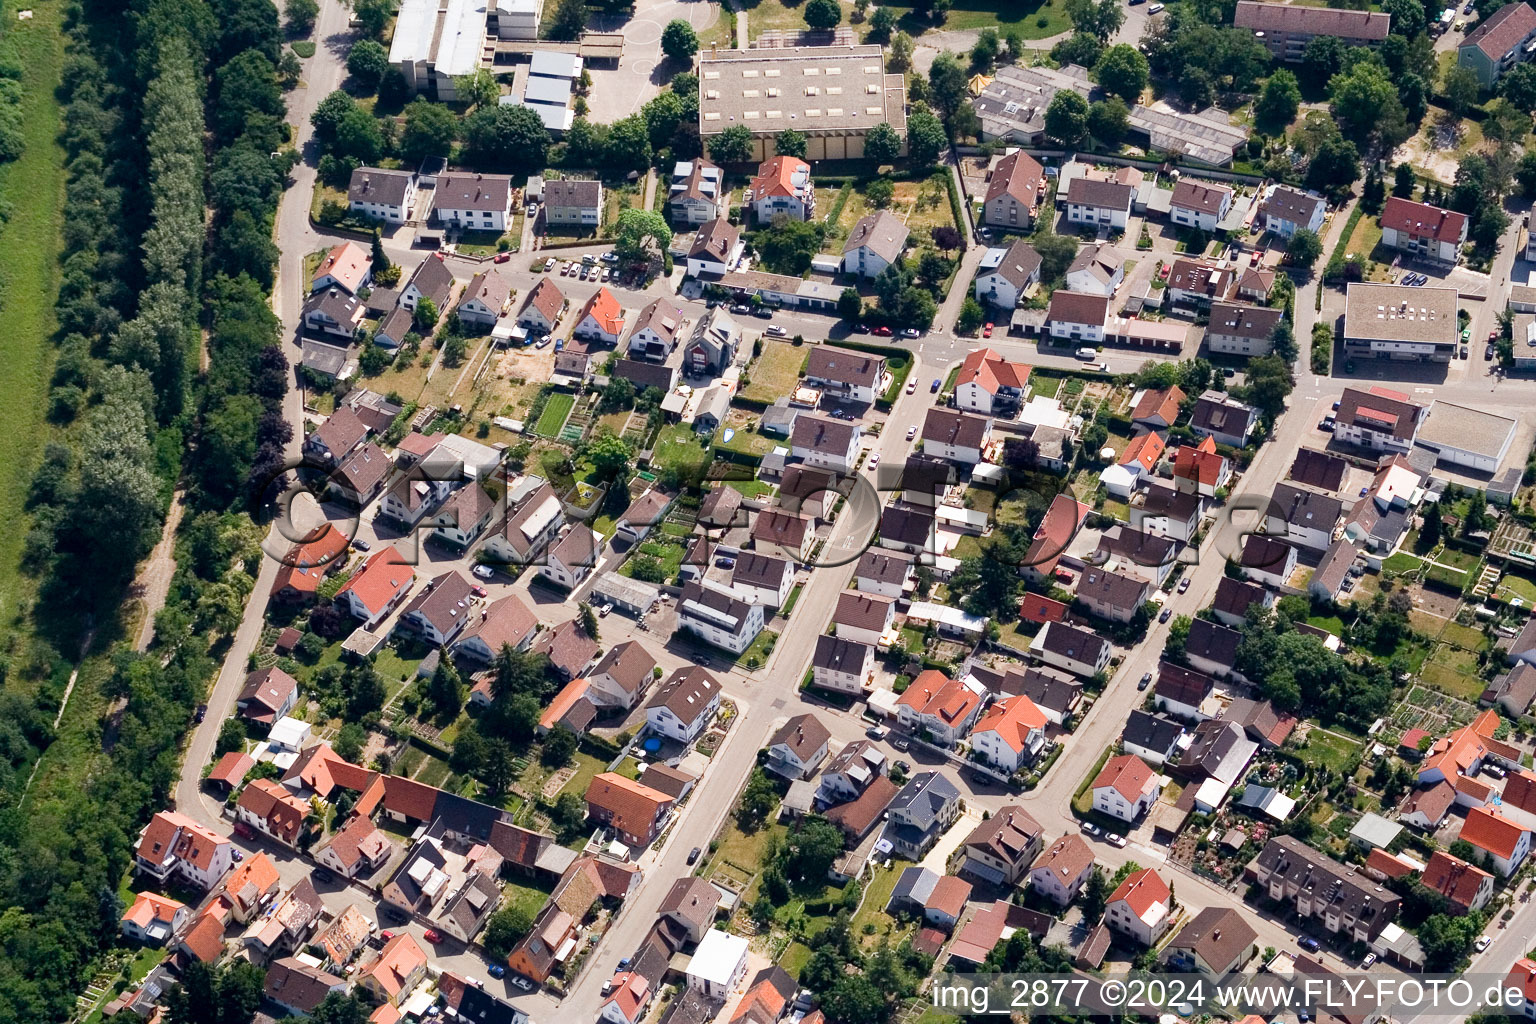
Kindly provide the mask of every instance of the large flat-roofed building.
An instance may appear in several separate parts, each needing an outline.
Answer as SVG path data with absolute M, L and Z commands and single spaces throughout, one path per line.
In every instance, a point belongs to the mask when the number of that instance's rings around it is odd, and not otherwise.
M 454 79 L 479 70 L 485 57 L 488 21 L 486 0 L 402 0 L 389 53 L 389 62 L 404 76 L 412 91 L 427 93 L 445 101 L 456 99 Z
M 904 76 L 885 73 L 883 49 L 876 44 L 719 51 L 700 55 L 699 129 L 707 150 L 710 139 L 735 125 L 746 125 L 754 136 L 751 160 L 760 162 L 776 155 L 774 140 L 778 133 L 789 127 L 807 136 L 806 160 L 855 159 L 863 157 L 865 133 L 878 124 L 887 123 L 904 137 L 906 124 Z
M 1255 0 L 1239 0 L 1234 17 L 1234 27 L 1251 30 L 1257 39 L 1267 47 L 1277 60 L 1299 63 L 1308 42 L 1319 36 L 1336 36 L 1349 46 L 1377 46 L 1388 36 L 1391 18 L 1389 14 L 1364 10 L 1349 10 L 1259 2 Z
M 1426 415 L 1415 439 L 1415 444 L 1435 454 L 1437 462 L 1488 474 L 1495 473 L 1513 442 L 1517 424 L 1515 420 L 1463 405 L 1434 401 Z
M 1449 362 L 1454 356 L 1458 337 L 1457 294 L 1455 288 L 1411 287 L 1396 285 L 1355 283 L 1348 286 L 1344 331 L 1346 354 L 1354 356 L 1441 362 Z

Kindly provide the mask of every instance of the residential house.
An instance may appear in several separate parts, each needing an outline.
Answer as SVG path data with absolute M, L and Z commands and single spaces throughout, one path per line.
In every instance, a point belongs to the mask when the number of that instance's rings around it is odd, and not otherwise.
M 870 645 L 877 645 L 885 634 L 891 630 L 894 618 L 895 602 L 878 596 L 852 591 L 841 591 L 832 618 L 832 624 L 838 637 Z
M 706 276 L 718 278 L 735 268 L 742 252 L 741 229 L 721 217 L 702 225 L 695 235 L 687 251 L 687 276 L 696 278 Z
M 1012 775 L 1038 757 L 1046 741 L 1047 717 L 1028 695 L 1021 693 L 996 702 L 975 723 L 971 731 L 972 750 L 993 767 Z
M 348 989 L 347 979 L 330 973 L 292 956 L 274 959 L 267 966 L 263 982 L 263 995 L 291 1015 L 305 1017 L 312 1013 L 332 992 L 344 996 Z
M 365 303 L 337 287 L 310 295 L 305 302 L 301 314 L 305 329 L 348 345 L 355 339 L 366 314 Z M 323 370 L 309 359 L 312 353 L 318 357 L 337 347 L 333 345 L 317 345 L 312 348 L 310 343 L 306 342 L 304 366 L 324 376 L 336 378 L 346 360 L 346 351 L 342 349 L 334 367 Z
M 1399 809 L 1399 820 L 1428 832 L 1438 829 L 1443 823 L 1456 801 L 1457 795 L 1455 787 L 1447 780 L 1419 786 L 1411 791 Z
M 1226 711 L 1226 720 L 1241 727 L 1249 738 L 1259 743 L 1262 748 L 1270 750 L 1278 749 L 1285 741 L 1297 723 L 1296 715 L 1278 712 L 1270 701 L 1245 698 L 1237 698 L 1232 700 Z
M 1165 430 L 1174 424 L 1179 416 L 1181 404 L 1187 396 L 1177 385 L 1158 389 L 1146 388 L 1133 393 L 1131 402 L 1132 425 L 1154 431 Z
M 297 702 L 299 685 L 296 679 L 275 665 L 248 674 L 244 687 L 236 699 L 236 708 L 240 717 L 257 724 L 269 726 L 289 713 Z
M 1458 45 L 1458 65 L 1474 72 L 1482 89 L 1490 90 L 1503 75 L 1517 64 L 1531 59 L 1531 42 L 1536 40 L 1536 12 L 1527 3 L 1509 3 L 1500 8 L 1464 37 Z
M 909 233 L 906 223 L 890 211 L 881 210 L 861 218 L 851 231 L 842 249 L 842 269 L 845 273 L 867 278 L 877 277 L 884 269 L 899 260 L 906 246 Z
M 1461 246 L 1466 243 L 1469 223 L 1466 214 L 1448 210 L 1397 196 L 1389 196 L 1380 216 L 1383 245 L 1435 263 L 1454 264 L 1458 259 Z M 1531 27 L 1536 31 L 1536 17 Z
M 358 986 L 376 1001 L 397 1007 L 427 976 L 427 955 L 410 934 L 401 931 L 387 941 L 378 955 L 373 959 L 360 965 L 355 978 Z
M 1232 472 L 1231 462 L 1219 453 L 1213 437 L 1205 436 L 1195 445 L 1185 444 L 1176 449 L 1173 468 L 1174 484 L 1176 490 L 1206 498 L 1215 498 L 1218 492 L 1230 483 Z
M 1002 157 L 992 169 L 983 203 L 982 222 L 985 226 L 1024 232 L 1031 230 L 1044 192 L 1044 169 L 1038 160 L 1021 150 L 1015 150 Z
M 960 862 L 957 874 L 970 877 L 995 886 L 1012 887 L 1024 876 L 1036 859 L 1042 843 L 1043 827 L 1020 805 L 1005 805 L 978 824 L 955 852 L 952 861 Z
M 806 465 L 845 475 L 852 473 L 859 453 L 863 430 L 859 423 L 815 415 L 802 415 L 796 419 L 791 435 L 791 457 L 800 460 Z
M 638 641 L 624 641 L 609 649 L 587 676 L 589 684 L 589 697 L 600 706 L 615 707 L 626 709 L 632 708 L 654 679 L 656 664 L 654 657 Z
M 1093 851 L 1083 839 L 1074 833 L 1067 833 L 1044 850 L 1029 870 L 1029 887 L 1060 907 L 1067 907 L 1074 901 L 1091 874 L 1095 863 Z
M 863 694 L 873 685 L 875 647 L 871 645 L 823 634 L 817 638 L 812 665 L 812 682 L 816 687 L 852 694 Z
M 1229 907 L 1207 907 L 1191 918 L 1163 950 L 1164 961 L 1171 967 L 1200 974 L 1211 980 L 1220 979 L 1248 964 L 1258 954 L 1257 933 L 1236 910 Z
M 1512 989 L 1520 993 L 1523 1001 L 1519 1008 L 1526 1019 L 1536 1019 L 1536 961 L 1528 957 L 1520 957 L 1511 967 L 1504 983 L 1505 989 Z M 1509 1015 L 1514 1016 L 1515 1007 L 1511 1006 Z
M 1184 655 L 1191 667 L 1208 675 L 1223 677 L 1236 674 L 1234 670 L 1237 648 L 1241 640 L 1241 632 L 1204 619 L 1197 618 L 1192 621 Z
M 603 187 L 601 182 L 564 179 L 555 179 L 544 182 L 544 214 L 547 223 L 552 226 L 564 226 L 595 230 L 601 225 L 603 202 Z
M 1031 655 L 1047 664 L 1084 678 L 1089 678 L 1107 669 L 1113 645 L 1102 636 L 1063 622 L 1047 622 L 1031 642 L 1029 650 Z
M 1201 521 L 1202 498 L 1197 494 L 1186 490 L 1179 490 L 1154 483 L 1142 491 L 1133 494 L 1130 510 L 1131 526 L 1139 531 L 1175 539 L 1186 544 L 1191 543 Z
M 1090 563 L 1150 578 L 1157 585 L 1161 585 L 1167 578 L 1176 560 L 1177 544 L 1171 539 L 1122 525 L 1105 532 L 1101 537 L 1099 545 L 1090 558 Z
M 656 991 L 649 980 L 639 972 L 631 970 L 617 972 L 608 982 L 608 995 L 599 1008 L 598 1019 L 609 1024 L 639 1024 L 646 1014 Z
M 369 251 L 355 242 L 347 241 L 338 244 L 327 251 L 320 261 L 311 277 L 310 291 L 312 295 L 319 292 L 337 289 L 350 297 L 368 285 L 372 278 L 372 263 Z
M 685 971 L 687 986 L 714 1000 L 723 1001 L 745 977 L 748 961 L 749 944 L 747 939 L 718 929 L 712 929 L 706 933 L 689 961 Z
M 965 465 L 974 466 L 981 462 L 983 453 L 991 439 L 991 420 L 987 417 L 940 408 L 928 410 L 921 433 L 924 453 Z
M 983 704 L 983 694 L 979 685 L 968 679 L 951 679 L 938 670 L 929 669 L 918 673 L 897 700 L 898 719 L 903 729 L 913 733 L 926 732 L 934 743 L 946 747 L 953 747 L 970 732 L 976 723 Z M 884 602 L 879 603 L 888 611 L 890 606 Z
M 854 800 L 864 793 L 875 779 L 884 777 L 889 771 L 886 755 L 875 745 L 861 738 L 844 747 L 823 769 L 818 784 L 817 799 L 823 806 L 834 806 Z M 891 795 L 896 791 L 893 785 Z
M 539 569 L 539 575 L 568 590 L 573 590 L 583 582 L 596 566 L 606 545 L 606 539 L 595 533 L 585 523 L 572 523 L 562 538 L 549 550 L 545 562 Z
M 1265 527 L 1268 534 L 1315 551 L 1325 551 L 1334 543 L 1334 532 L 1343 511 L 1343 505 L 1337 498 L 1282 482 L 1275 486 L 1266 516 Z
M 886 374 L 886 359 L 881 356 L 821 344 L 812 347 L 807 357 L 805 381 L 825 393 L 854 404 L 872 405 L 879 396 Z
M 1303 229 L 1320 232 L 1325 217 L 1326 203 L 1322 196 L 1309 192 L 1303 192 L 1284 185 L 1271 186 L 1258 208 L 1257 219 L 1265 231 L 1278 235 L 1286 239 L 1293 237 L 1298 230 Z
M 641 310 L 627 340 L 627 353 L 630 358 L 663 362 L 670 356 L 678 341 L 678 333 L 683 321 L 682 311 L 666 298 L 657 298 Z
M 1248 866 L 1248 871 L 1264 889 L 1271 899 L 1291 904 L 1299 917 L 1314 920 L 1329 932 L 1350 941 L 1371 942 L 1394 920 L 1401 906 L 1401 898 L 1353 867 L 1341 863 L 1291 836 L 1274 836 Z
M 471 278 L 456 308 L 458 319 L 467 326 L 489 331 L 509 309 L 514 289 L 509 279 L 493 265 L 481 271 Z
M 394 848 L 387 837 L 366 814 L 355 814 L 315 852 L 316 862 L 337 872 L 344 878 L 355 878 L 376 872 L 388 859 Z
M 935 509 L 942 504 L 950 489 L 958 484 L 958 474 L 955 464 L 937 455 L 924 452 L 917 452 L 907 456 L 900 473 L 900 502 L 905 505 L 920 508 L 926 511 Z
M 406 605 L 402 611 L 397 628 L 415 635 L 430 646 L 442 647 L 451 643 L 470 620 L 472 612 L 473 596 L 470 583 L 457 571 L 448 571 L 429 581 L 426 587 Z
M 1273 334 L 1284 318 L 1284 309 L 1215 300 L 1212 304 L 1209 322 L 1206 332 L 1206 342 L 1212 353 L 1248 356 L 1261 356 L 1269 354 L 1273 348 Z
M 795 221 L 807 221 L 812 217 L 815 207 L 815 193 L 809 164 L 797 157 L 778 155 L 762 163 L 748 188 L 751 197 L 749 203 L 757 224 L 762 228 L 770 225 L 774 217 L 781 214 Z
M 244 787 L 235 806 L 235 820 L 290 848 L 297 846 L 301 837 L 305 833 L 304 820 L 310 812 L 309 804 L 290 793 L 283 785 L 271 779 L 257 778 Z
M 589 818 L 601 826 L 612 828 L 623 843 L 638 851 L 648 846 L 660 833 L 662 825 L 671 811 L 674 803 L 670 796 L 614 772 L 604 772 L 594 777 L 585 794 Z
M 1166 280 L 1166 299 L 1174 303 L 1205 307 L 1210 306 L 1213 302 L 1225 300 L 1235 286 L 1236 271 L 1220 261 L 1188 257 L 1174 259 Z
M 764 767 L 790 780 L 808 779 L 826 758 L 832 733 L 812 714 L 801 714 L 791 718 L 770 737 L 767 748 L 768 755 Z
M 684 349 L 683 368 L 684 374 L 690 376 L 718 376 L 735 363 L 741 340 L 741 330 L 723 306 L 717 306 L 700 317 Z
M 1171 890 L 1154 869 L 1142 869 L 1129 874 L 1110 895 L 1105 908 L 1105 922 L 1111 930 L 1149 947 L 1156 946 L 1173 922 Z
M 550 277 L 544 276 L 529 292 L 518 314 L 518 323 L 530 331 L 548 334 L 553 332 L 566 304 L 564 295 Z
M 1257 604 L 1260 608 L 1270 608 L 1274 602 L 1273 594 L 1262 585 L 1224 576 L 1219 582 L 1211 607 L 1217 620 L 1225 625 L 1240 628 L 1244 625 L 1250 608 Z
M 276 602 L 293 605 L 309 605 L 317 596 L 319 585 L 325 577 L 346 567 L 350 539 L 339 530 L 327 524 L 312 533 L 309 540 L 293 545 L 284 555 L 273 583 L 270 597 Z
M 410 590 L 415 581 L 414 571 L 394 547 L 390 546 L 369 556 L 362 568 L 346 582 L 338 592 L 335 599 L 336 606 L 360 621 L 364 629 L 372 630 L 381 623 Z
M 1058 290 L 1051 295 L 1046 315 L 1046 331 L 1054 338 L 1097 345 L 1105 341 L 1105 328 L 1108 321 L 1110 300 L 1107 295 Z
M 1032 246 L 1023 239 L 1016 239 L 1006 248 L 997 247 L 987 250 L 978 267 L 973 286 L 975 298 L 984 305 L 1006 313 L 1014 309 L 1032 286 L 1038 284 L 1042 259 Z
M 1335 414 L 1334 436 L 1336 440 L 1380 452 L 1405 455 L 1412 451 L 1419 427 L 1427 411 L 1426 407 L 1410 401 L 1407 395 L 1379 386 L 1367 389 L 1345 388 Z
M 704 669 L 694 666 L 676 669 L 661 685 L 646 706 L 647 729 L 682 743 L 689 743 L 698 737 L 713 719 L 720 706 L 721 694 L 719 682 Z
M 1483 705 L 1495 705 L 1501 708 L 1513 719 L 1517 719 L 1527 712 L 1536 696 L 1536 666 L 1521 661 L 1511 670 L 1495 679 L 1492 685 L 1485 689 L 1479 699 Z
M 688 876 L 676 880 L 658 907 L 658 917 L 673 923 L 679 927 L 689 942 L 698 943 L 714 923 L 720 905 L 720 891 L 706 879 L 696 876 Z
M 182 931 L 191 917 L 191 910 L 183 903 L 145 889 L 136 894 L 134 901 L 121 918 L 120 930 L 125 938 L 151 946 L 164 946 L 172 936 Z
M 1276 271 L 1268 268 L 1250 266 L 1240 269 L 1237 284 L 1236 297 L 1260 304 L 1268 302 L 1271 296 L 1276 278 Z
M 1482 909 L 1494 895 L 1495 881 L 1492 875 L 1458 858 L 1437 849 L 1431 856 L 1421 876 L 1421 883 L 1445 897 L 1457 913 L 1463 914 Z
M 647 488 L 633 500 L 615 523 L 614 530 L 614 539 L 632 545 L 640 543 L 649 535 L 652 529 L 661 524 L 676 499 L 676 495 L 654 486 Z
M 1081 175 L 1072 179 L 1067 188 L 1065 196 L 1066 221 L 1070 223 L 1121 231 L 1127 228 L 1136 190 L 1129 185 L 1114 181 L 1107 181 Z
M 959 814 L 960 793 L 946 777 L 934 772 L 921 772 L 911 778 L 890 804 L 884 838 L 889 841 L 896 856 L 912 860 L 920 860 Z
M 687 161 L 676 161 L 672 172 L 667 203 L 668 212 L 672 223 L 680 225 L 699 225 L 728 215 L 729 194 L 724 185 L 723 170 L 702 155 Z
M 370 431 L 366 424 L 349 407 L 343 406 L 334 412 L 317 428 L 305 438 L 303 446 L 305 455 L 318 460 L 328 467 L 338 465 L 366 440 Z
M 1139 575 L 1111 570 L 1095 566 L 1089 566 L 1083 570 L 1077 585 L 1076 598 L 1092 614 L 1111 621 L 1127 624 L 1134 619 L 1151 596 L 1153 585 Z
M 414 314 L 420 301 L 424 299 L 430 300 L 440 314 L 445 311 L 454 287 L 454 278 L 441 256 L 428 256 L 417 268 L 400 292 L 399 307 Z
M 763 969 L 755 976 L 731 1018 L 731 1024 L 775 1024 L 793 1010 L 797 994 L 795 980 L 780 967 L 775 965 Z M 707 1024 L 704 1020 L 686 1022 L 674 1021 L 670 1024 Z M 803 1020 L 811 1024 L 808 1014 Z
M 534 653 L 544 655 L 549 659 L 551 672 L 565 682 L 582 676 L 598 655 L 598 643 L 584 631 L 579 618 L 573 618 L 554 627 L 540 632 L 531 648 Z
M 743 552 L 736 556 L 735 565 L 731 571 L 730 586 L 744 601 L 775 609 L 781 608 L 787 599 L 795 578 L 795 563 L 789 560 L 755 552 Z
M 953 392 L 955 407 L 961 410 L 986 416 L 1003 415 L 1018 408 L 1028 396 L 1030 368 L 1027 364 L 1010 362 L 989 347 L 971 350 L 962 363 Z
M 1164 660 L 1159 662 L 1156 682 L 1153 689 L 1155 706 L 1158 710 L 1189 721 L 1200 722 L 1212 717 L 1203 707 L 1214 688 L 1214 680 L 1206 674 Z
M 1236 561 L 1238 567 L 1248 578 L 1278 589 L 1287 585 L 1297 566 L 1297 549 L 1267 535 L 1251 534 L 1246 538 L 1242 549 Z
M 471 482 L 452 493 L 429 518 L 432 538 L 461 551 L 466 550 L 481 536 L 498 510 L 496 499 L 476 482 Z
M 510 593 L 478 609 L 470 609 L 468 621 L 451 647 L 452 653 L 458 658 L 489 666 L 504 648 L 509 647 L 515 651 L 526 651 L 532 643 L 539 628 L 538 618 L 517 593 Z
M 1190 420 L 1190 428 L 1197 436 L 1213 438 L 1217 443 L 1235 448 L 1243 448 L 1258 421 L 1259 414 L 1256 408 L 1234 400 L 1225 392 L 1209 390 L 1201 394 L 1197 401 Z
M 749 535 L 754 549 L 801 561 L 808 555 L 815 538 L 814 526 L 807 517 L 782 509 L 770 508 L 758 513 Z
M 578 312 L 572 335 L 597 343 L 616 345 L 623 332 L 624 324 L 623 311 L 616 297 L 605 287 L 599 287 Z
M 565 519 L 563 507 L 549 482 L 543 478 L 529 475 L 520 477 L 509 484 L 506 495 L 504 516 L 491 524 L 485 543 L 480 550 L 481 559 L 494 564 L 523 565 L 535 562 L 558 536 Z
M 1199 181 L 1186 177 L 1180 179 L 1173 189 L 1169 210 L 1169 219 L 1174 224 L 1195 229 L 1208 234 L 1215 234 L 1218 225 L 1231 209 L 1233 191 L 1229 186 Z
M 694 634 L 707 642 L 737 655 L 743 654 L 764 628 L 764 609 L 762 605 L 743 601 L 732 591 L 708 581 L 692 581 L 685 584 L 678 598 L 677 611 L 677 627 L 680 631 Z
M 1020 670 L 1012 668 L 1000 672 L 972 662 L 967 672 L 994 695 L 1005 696 L 1027 695 L 1051 724 L 1064 727 L 1082 699 L 1082 682 L 1056 669 L 1028 666 Z
M 1159 767 L 1177 758 L 1179 742 L 1184 733 L 1183 725 L 1173 719 L 1162 715 L 1153 715 L 1139 709 L 1130 711 L 1121 735 L 1121 745 L 1126 752 Z
M 352 214 L 377 221 L 399 225 L 410 219 L 418 192 L 416 175 L 410 171 L 385 169 L 373 167 L 359 167 L 352 171 L 348 191 L 349 210 Z
M 872 547 L 862 554 L 855 570 L 855 580 L 858 591 L 888 598 L 900 598 L 906 591 L 907 584 L 912 575 L 913 563 L 912 559 L 896 552 Z
M 1085 245 L 1079 249 L 1065 276 L 1066 290 L 1076 293 L 1112 296 L 1124 280 L 1125 262 L 1123 255 L 1114 247 L 1107 243 L 1099 242 Z
M 1235 27 L 1249 30 L 1268 48 L 1277 60 L 1295 63 L 1302 61 L 1307 43 L 1321 35 L 1339 38 L 1346 46 L 1379 46 L 1388 34 L 1391 18 L 1383 12 L 1320 8 L 1306 11 L 1283 3 L 1240 0 L 1235 15 Z
M 1489 866 L 1504 878 L 1510 878 L 1524 861 L 1530 850 L 1532 832 L 1494 810 L 1484 807 L 1474 807 L 1469 810 L 1458 838 L 1466 841 L 1483 854 Z
M 1110 759 L 1091 783 L 1093 809 L 1128 823 L 1134 823 L 1156 804 L 1161 795 L 1163 778 L 1138 757 L 1127 753 Z
M 329 493 L 335 498 L 361 508 L 367 505 L 381 492 L 392 467 L 390 457 L 372 441 L 365 443 L 347 456 L 328 480 Z

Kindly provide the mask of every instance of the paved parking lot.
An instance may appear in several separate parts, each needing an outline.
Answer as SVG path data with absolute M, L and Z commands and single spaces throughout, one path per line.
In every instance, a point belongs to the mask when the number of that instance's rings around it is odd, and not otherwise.
M 660 42 L 664 27 L 672 20 L 680 19 L 689 22 L 698 32 L 714 24 L 720 17 L 720 5 L 700 0 L 638 0 L 634 17 L 623 20 L 600 17 L 593 19 L 592 27 L 599 31 L 622 31 L 625 40 L 624 55 L 616 68 L 599 64 L 588 67 L 593 84 L 588 100 L 590 120 L 594 123 L 610 124 L 639 110 L 641 106 L 670 83 L 672 76 L 686 68 L 667 60 L 661 51 Z

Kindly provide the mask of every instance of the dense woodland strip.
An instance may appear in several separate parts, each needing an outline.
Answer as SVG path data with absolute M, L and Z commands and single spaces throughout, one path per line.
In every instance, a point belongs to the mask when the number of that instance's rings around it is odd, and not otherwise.
M 63 440 L 48 445 L 28 498 L 35 523 L 25 542 L 25 563 L 40 585 L 34 619 L 39 651 L 77 652 L 88 638 L 99 672 L 82 672 L 82 684 L 105 689 L 81 706 L 111 708 L 110 721 L 64 721 L 60 734 L 82 733 L 89 746 L 49 758 L 58 693 L 42 689 L 37 700 L 0 692 L 0 906 L 0 1020 L 22 1024 L 67 1019 L 98 955 L 113 943 L 121 910 L 117 889 L 143 821 L 165 804 L 179 772 L 180 741 L 240 617 L 256 571 L 258 533 L 237 507 L 254 465 L 275 462 L 291 433 L 279 414 L 287 374 L 267 294 L 274 278 L 273 216 L 293 155 L 271 158 L 287 140 L 276 68 L 281 34 L 272 0 L 85 0 L 66 6 L 70 54 L 64 76 L 65 144 L 69 158 L 62 279 L 56 310 L 61 332 L 49 412 Z M 125 585 L 158 536 L 173 488 L 180 482 L 190 506 L 177 546 L 178 570 L 148 656 L 115 646 Z M 20 797 L 32 762 L 41 755 L 43 770 L 24 804 Z M 41 654 L 23 671 L 46 672 L 58 658 Z M 196 375 L 203 333 L 207 332 L 208 372 Z

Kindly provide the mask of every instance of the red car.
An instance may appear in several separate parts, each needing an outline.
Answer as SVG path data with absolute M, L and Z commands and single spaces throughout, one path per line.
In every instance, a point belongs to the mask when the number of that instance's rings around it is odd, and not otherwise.
M 388 930 L 381 930 L 379 933 L 380 940 L 387 942 L 391 940 L 394 936 L 392 931 Z
M 488 591 L 483 586 L 477 585 L 471 585 L 471 591 L 475 596 L 483 598 L 488 596 Z
M 1262 257 L 1262 251 L 1258 250 L 1255 250 L 1250 259 L 1250 265 L 1255 267 L 1259 265 Z
M 254 839 L 254 831 L 250 826 L 243 822 L 236 822 L 233 827 L 233 832 L 237 835 L 247 840 Z
M 435 929 L 427 929 L 424 933 L 424 938 L 430 943 L 436 944 L 442 942 L 442 934 Z
M 988 321 L 984 326 L 982 336 L 986 338 L 991 338 L 994 324 Z
M 509 262 L 511 253 L 509 252 L 500 252 L 495 255 L 493 262 L 498 264 Z
M 872 334 L 876 336 L 889 337 L 892 335 L 892 329 L 887 326 L 881 326 L 873 329 Z

